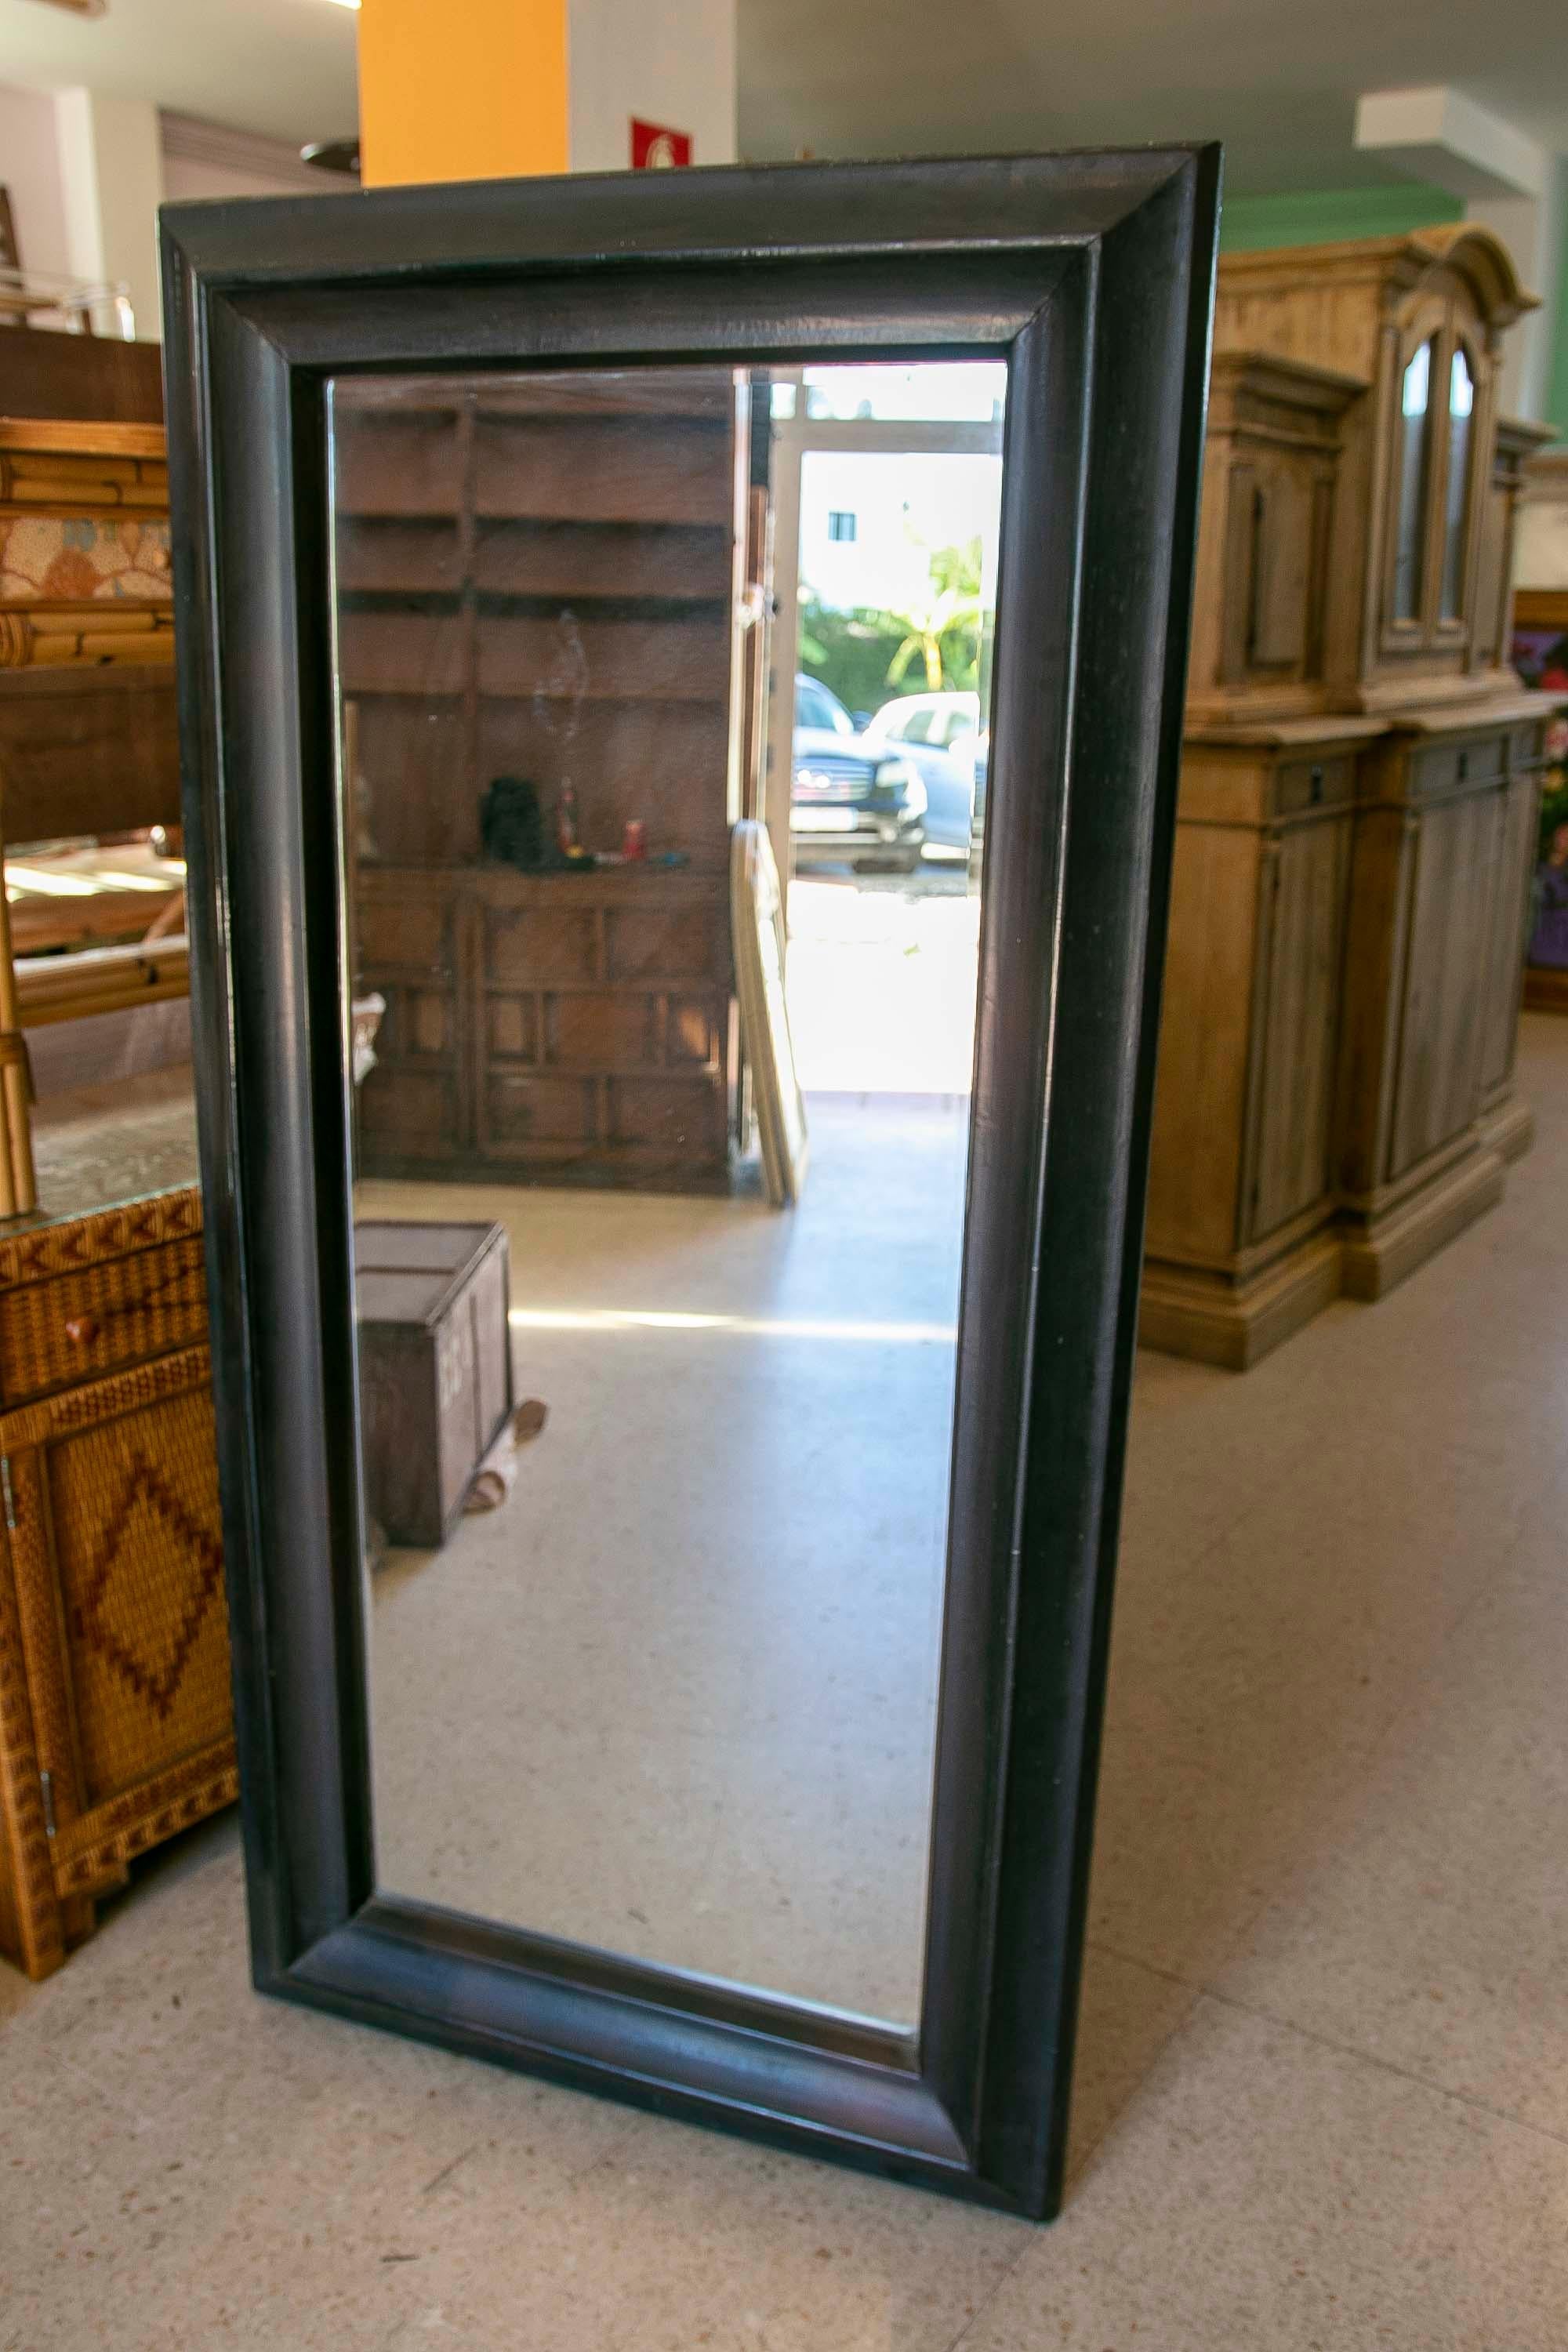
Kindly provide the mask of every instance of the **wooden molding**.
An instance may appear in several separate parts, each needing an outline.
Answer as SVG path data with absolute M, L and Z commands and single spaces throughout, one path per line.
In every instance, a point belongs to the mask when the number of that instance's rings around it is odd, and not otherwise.
M 159 109 L 159 122 L 163 156 L 271 179 L 315 194 L 331 192 L 333 175 L 304 163 L 297 147 L 285 141 L 215 123 L 174 110 Z
M 0 671 L 78 666 L 96 667 L 106 663 L 171 663 L 174 655 L 173 604 L 102 598 L 0 606 Z
M 0 452 L 58 454 L 74 457 L 109 456 L 133 459 L 163 461 L 166 457 L 166 435 L 163 425 L 0 415 Z
M 187 940 L 181 937 L 152 945 L 90 950 L 71 955 L 17 959 L 16 980 L 20 1024 L 27 1029 L 189 994 Z

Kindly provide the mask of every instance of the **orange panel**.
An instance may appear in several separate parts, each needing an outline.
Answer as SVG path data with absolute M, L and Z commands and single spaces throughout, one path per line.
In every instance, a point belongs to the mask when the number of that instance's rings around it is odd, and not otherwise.
M 568 168 L 566 0 L 449 0 L 437 7 L 427 0 L 362 0 L 359 28 L 360 124 L 363 183 L 377 185 L 562 173 Z

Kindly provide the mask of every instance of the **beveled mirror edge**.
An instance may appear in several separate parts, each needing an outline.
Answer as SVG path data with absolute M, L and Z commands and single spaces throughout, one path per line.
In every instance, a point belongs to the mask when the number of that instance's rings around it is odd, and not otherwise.
M 269 1991 L 1043 2217 L 1058 2202 L 1136 1280 L 1160 938 L 1168 867 L 1218 191 L 1216 150 L 967 163 L 661 175 L 624 182 L 420 191 L 348 202 L 174 207 L 163 224 L 182 709 L 208 1246 L 255 1976 Z M 941 293 L 969 301 L 1005 229 L 1010 292 L 1023 249 L 1038 263 L 1037 310 L 1060 284 L 1064 254 L 1086 269 L 1095 380 L 1070 574 L 1049 584 L 1068 599 L 1087 557 L 1070 676 L 1142 680 L 1118 733 L 1090 696 L 1058 709 L 1072 724 L 1071 773 L 1128 776 L 1128 793 L 1081 793 L 1061 839 L 1069 918 L 1081 876 L 1099 942 L 1066 927 L 1051 961 L 1052 1083 L 1087 1060 L 1096 1116 L 1071 1154 L 1048 1125 L 1039 1182 L 1047 1225 L 1070 1193 L 1094 1247 L 1036 1318 L 1034 1366 L 1072 1365 L 1065 1423 L 1041 1379 L 1016 1455 L 1036 1502 L 1005 1535 L 1023 1564 L 1022 1616 L 992 1624 L 993 1663 L 1010 1674 L 1007 1744 L 960 1760 L 1004 1826 L 980 1890 L 999 1927 L 972 1938 L 966 1971 L 928 1978 L 920 2074 L 881 2066 L 696 2012 L 467 1955 L 430 1914 L 412 1937 L 370 1897 L 361 1579 L 345 1575 L 343 1453 L 353 1388 L 324 1339 L 320 1300 L 347 1298 L 343 1221 L 316 1199 L 314 1139 L 330 1142 L 332 1087 L 342 1100 L 333 889 L 298 853 L 330 818 L 321 655 L 295 614 L 297 550 L 318 600 L 326 517 L 309 463 L 325 368 L 402 364 L 383 302 L 363 333 L 331 286 L 380 282 L 430 331 L 428 289 L 473 293 L 475 268 L 528 278 L 542 309 L 568 284 L 578 334 L 598 301 L 604 356 L 770 356 L 766 257 L 824 286 L 847 257 L 879 256 L 905 323 L 887 322 L 866 354 L 977 355 L 974 334 L 932 335 Z M 666 318 L 633 349 L 616 293 L 635 268 L 681 308 L 678 256 L 700 252 L 710 301 L 726 268 L 756 295 L 726 310 L 724 341 L 689 351 Z M 996 759 L 1019 772 L 1044 738 L 1005 721 Z M 850 320 L 835 339 L 817 315 L 792 352 L 857 350 Z M 1059 1431 L 1077 1423 L 1089 1447 L 1064 1479 Z M 826 231 L 854 185 L 855 245 Z M 1088 1016 L 1110 964 L 1112 1032 Z M 1031 313 L 1016 314 L 984 353 L 1005 357 Z M 446 1972 L 445 2007 L 410 2006 Z M 1060 760 L 1041 779 L 1062 815 Z M 1072 1503 L 1062 1536 L 1039 1515 Z M 491 303 L 489 365 L 504 352 Z M 994 1122 L 1006 1089 L 974 1113 Z

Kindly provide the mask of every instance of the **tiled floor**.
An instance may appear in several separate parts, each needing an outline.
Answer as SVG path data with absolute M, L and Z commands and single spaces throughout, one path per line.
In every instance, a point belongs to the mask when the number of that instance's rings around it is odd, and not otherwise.
M 378 1868 L 390 1891 L 913 2027 L 919 2017 L 968 1117 L 967 1097 L 810 1096 L 811 1173 L 798 1209 L 782 1217 L 762 1200 L 377 1182 L 361 1187 L 360 1210 L 378 1217 L 504 1219 L 510 1234 L 517 1393 L 546 1401 L 550 1417 L 506 1508 L 463 1519 L 438 1552 L 395 1550 L 374 1579 L 371 1678 Z
M 1568 1024 L 1526 1023 L 1525 1078 L 1542 1129 L 1501 1208 L 1375 1309 L 1340 1306 L 1245 1380 L 1150 1357 L 1140 1367 L 1068 2207 L 1045 2231 L 628 2112 L 254 1999 L 244 1976 L 241 1889 L 232 1828 L 216 1823 L 152 1867 L 96 1941 L 43 1988 L 0 1976 L 7 2103 L 0 2144 L 0 2345 L 5 2352 L 199 2352 L 232 2345 L 284 2352 L 1560 2352 L 1568 2339 Z

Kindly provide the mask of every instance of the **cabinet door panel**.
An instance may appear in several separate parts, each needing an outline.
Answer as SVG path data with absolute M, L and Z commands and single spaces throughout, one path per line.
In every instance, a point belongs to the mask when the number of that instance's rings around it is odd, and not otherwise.
M 487 983 L 542 986 L 556 982 L 586 982 L 598 978 L 601 928 L 598 911 L 591 907 L 555 909 L 487 908 L 482 914 L 483 971 Z
M 1505 1084 L 1513 1067 L 1522 982 L 1536 825 L 1536 786 L 1533 775 L 1512 777 L 1502 796 L 1493 915 L 1487 951 L 1481 1068 L 1482 1091 L 1489 1093 Z
M 208 1358 L 205 1346 L 169 1356 L 0 1419 L 15 1522 L 8 1538 L 21 1612 L 39 1771 L 47 1775 L 56 1823 L 52 1859 L 61 1893 L 100 1881 L 108 1869 L 234 1793 L 228 1641 Z
M 1292 828 L 1275 844 L 1260 975 L 1247 1239 L 1259 1240 L 1325 1197 L 1328 1188 L 1334 1068 L 1339 1026 L 1351 837 L 1348 817 Z
M 651 1063 L 657 1059 L 658 1033 L 654 1017 L 655 999 L 637 992 L 574 991 L 556 993 L 547 1000 L 543 1057 L 549 1065 L 603 1071 Z
M 1242 1239 L 1239 1193 L 1258 914 L 1258 835 L 1249 828 L 1181 823 L 1177 829 L 1154 1109 L 1147 1225 L 1147 1247 L 1152 1255 L 1210 1262 L 1228 1256 Z
M 1502 818 L 1501 796 L 1489 791 L 1429 807 L 1421 815 L 1413 871 L 1404 998 L 1401 1009 L 1387 1179 L 1392 1181 L 1458 1134 L 1476 1117 L 1480 1095 L 1486 1001 L 1480 977 L 1488 968 L 1488 929 L 1493 905 Z
M 1313 479 L 1299 466 L 1274 465 L 1265 471 L 1258 491 L 1260 502 L 1256 530 L 1249 635 L 1249 666 L 1261 668 L 1301 667 L 1306 652 L 1315 504 Z
M 457 1155 L 461 1144 L 458 1086 L 454 1077 L 436 1072 L 426 1073 L 411 1065 L 382 1060 L 368 1075 L 358 1095 L 360 1127 L 365 1150 L 365 1173 L 377 1174 L 376 1156 L 381 1152 L 397 1159 L 447 1160 Z
M 365 979 L 376 982 L 415 976 L 451 979 L 458 959 L 454 935 L 455 902 L 449 894 L 425 886 L 407 888 L 384 888 L 373 895 L 363 889 L 356 902 L 360 961 Z

